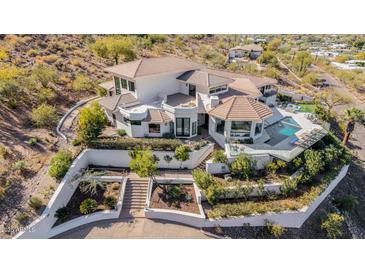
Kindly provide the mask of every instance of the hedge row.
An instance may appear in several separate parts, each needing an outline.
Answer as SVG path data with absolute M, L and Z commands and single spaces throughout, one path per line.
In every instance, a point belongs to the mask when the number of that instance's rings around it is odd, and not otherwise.
M 100 138 L 91 142 L 88 146 L 89 148 L 100 149 L 114 149 L 129 150 L 137 147 L 146 148 L 150 148 L 156 151 L 175 151 L 175 149 L 184 143 L 179 139 L 152 138 L 127 138 L 115 137 L 111 138 L 110 137 L 106 138 Z M 197 150 L 204 146 L 209 142 L 205 141 L 200 141 L 196 142 L 190 141 L 187 145 L 193 150 Z

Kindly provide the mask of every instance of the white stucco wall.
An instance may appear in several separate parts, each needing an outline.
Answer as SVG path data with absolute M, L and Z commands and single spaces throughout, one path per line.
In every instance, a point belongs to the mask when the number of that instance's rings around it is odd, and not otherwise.
M 226 227 L 240 227 L 244 225 L 257 226 L 264 226 L 267 220 L 268 221 L 279 224 L 284 227 L 300 228 L 303 224 L 317 208 L 329 194 L 346 175 L 349 167 L 349 165 L 345 165 L 341 170 L 335 179 L 331 181 L 331 182 L 324 192 L 319 195 L 312 204 L 298 211 L 291 211 L 276 213 L 270 213 L 252 216 L 233 217 L 218 219 L 204 219 L 193 216 L 185 216 L 181 217 L 173 212 L 166 213 L 154 212 L 152 218 L 170 220 L 201 228 L 204 227 L 213 227 L 217 226 Z
M 184 72 L 180 72 L 178 73 L 152 76 L 140 78 L 136 78 L 136 91 L 137 97 L 141 104 L 149 103 L 156 100 L 160 95 L 162 99 L 164 95 L 168 95 L 176 93 L 180 91 L 180 87 L 179 82 L 175 79 Z

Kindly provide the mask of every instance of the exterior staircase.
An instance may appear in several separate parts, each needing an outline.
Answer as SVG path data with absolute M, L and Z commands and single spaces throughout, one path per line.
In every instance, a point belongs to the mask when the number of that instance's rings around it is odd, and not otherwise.
M 213 152 L 211 152 L 211 153 L 207 155 L 205 159 L 197 166 L 198 169 L 202 169 L 205 170 L 206 168 L 206 163 L 210 158 L 211 160 Z
M 128 180 L 126 185 L 121 214 L 120 217 L 144 217 L 144 208 L 146 201 L 148 189 L 148 180 L 141 180 L 131 179 L 133 180 Z

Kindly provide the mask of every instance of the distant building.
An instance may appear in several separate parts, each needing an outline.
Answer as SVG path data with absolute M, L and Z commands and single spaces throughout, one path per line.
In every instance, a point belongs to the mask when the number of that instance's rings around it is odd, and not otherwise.
M 228 55 L 228 63 L 230 63 L 235 60 L 236 61 L 246 61 L 250 59 L 253 60 L 257 59 L 262 53 L 263 52 L 263 48 L 259 45 L 253 44 L 248 44 L 250 45 L 237 46 L 233 48 L 230 49 Z

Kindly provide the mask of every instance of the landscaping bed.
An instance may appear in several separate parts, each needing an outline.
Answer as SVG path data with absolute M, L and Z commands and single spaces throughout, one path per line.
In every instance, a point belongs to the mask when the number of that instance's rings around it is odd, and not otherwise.
M 113 209 L 115 207 L 120 195 L 121 183 L 119 182 L 103 182 L 104 186 L 103 188 L 98 187 L 96 192 L 94 193 L 87 192 L 83 189 L 81 181 L 79 185 L 76 189 L 70 200 L 64 208 L 64 213 L 62 217 L 58 217 L 58 219 L 54 225 L 55 226 L 59 225 L 63 223 L 87 214 L 81 212 L 80 207 L 83 202 L 88 199 L 92 199 L 96 202 L 95 207 L 90 213 L 106 210 Z M 115 201 L 114 206 L 112 206 L 106 202 L 106 197 L 111 197 Z
M 154 184 L 153 187 L 150 200 L 150 208 L 163 209 L 168 209 L 172 210 L 188 212 L 197 214 L 201 214 L 197 203 L 197 199 L 195 193 L 194 184 Z M 176 188 L 181 189 L 175 194 L 173 193 Z
M 105 137 L 92 141 L 88 146 L 89 148 L 100 149 L 112 149 L 129 150 L 136 147 L 145 148 L 149 148 L 155 151 L 175 151 L 175 149 L 183 144 L 185 144 L 189 146 L 191 150 L 198 150 L 209 143 L 206 141 L 192 141 L 184 142 L 179 139 L 153 138 L 137 138 L 115 137 Z
M 244 157 L 239 162 L 235 163 L 237 169 L 236 174 L 241 175 L 241 179 L 245 177 L 247 182 L 238 180 L 230 182 L 220 180 L 202 171 L 193 171 L 193 176 L 196 182 L 203 191 L 209 203 L 203 204 L 206 215 L 210 218 L 223 218 L 233 216 L 248 216 L 258 214 L 263 214 L 273 212 L 296 211 L 310 205 L 328 186 L 331 181 L 338 175 L 343 166 L 348 164 L 351 160 L 351 155 L 347 149 L 343 147 L 338 139 L 330 133 L 321 141 L 312 146 L 312 148 L 305 151 L 295 162 L 295 167 L 302 166 L 294 178 L 282 175 L 279 177 L 276 173 L 280 170 L 290 170 L 287 165 L 283 165 L 278 161 L 268 164 L 266 168 L 269 172 L 281 179 L 280 193 L 274 193 L 263 188 L 263 182 L 268 180 L 266 178 L 267 174 L 263 173 L 261 180 L 257 180 L 257 185 L 261 184 L 261 190 L 252 196 L 253 187 L 250 181 L 255 181 L 257 174 L 251 170 L 249 160 Z
M 126 176 L 129 174 L 130 170 L 129 168 L 115 167 L 101 166 L 97 166 L 91 165 L 88 167 L 88 171 L 99 174 L 101 176 Z

